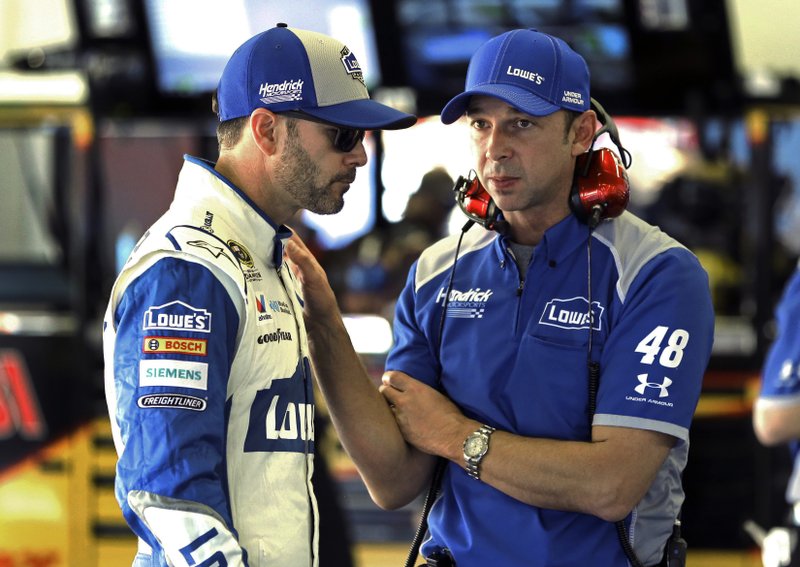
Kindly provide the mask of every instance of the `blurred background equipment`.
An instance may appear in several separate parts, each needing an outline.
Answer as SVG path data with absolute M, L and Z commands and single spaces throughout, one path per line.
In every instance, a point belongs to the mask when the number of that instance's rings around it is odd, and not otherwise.
M 113 499 L 114 454 L 102 392 L 101 320 L 110 285 L 131 247 L 169 202 L 183 153 L 215 160 L 217 150 L 209 96 L 233 47 L 254 33 L 281 22 L 342 38 L 358 56 L 373 96 L 421 116 L 409 130 L 370 133 L 364 141 L 371 165 L 361 170 L 341 214 L 325 218 L 303 212 L 293 223 L 327 268 L 368 371 L 378 382 L 389 345 L 394 300 L 417 253 L 427 244 L 461 227 L 465 220 L 453 206 L 452 180 L 470 171 L 467 124 L 441 125 L 437 115 L 444 102 L 461 90 L 470 54 L 485 39 L 514 27 L 532 27 L 561 36 L 586 57 L 592 72 L 592 93 L 614 117 L 626 147 L 633 153 L 630 208 L 694 250 L 709 273 L 717 314 L 715 347 L 693 429 L 683 521 L 691 566 L 715 565 L 707 549 L 724 565 L 759 565 L 758 547 L 741 527 L 747 519 L 766 527 L 779 524 L 790 464 L 783 450 L 760 447 L 750 425 L 754 385 L 773 332 L 772 309 L 800 254 L 800 39 L 800 4 L 793 0 L 316 0 L 300 4 L 273 0 L 203 0 L 0 0 L 0 305 L 0 566 L 124 566 L 135 543 Z M 331 428 L 322 426 L 325 467 L 318 483 L 326 495 L 323 513 L 343 529 L 329 550 L 361 567 L 399 564 L 413 535 L 419 506 L 388 512 L 376 509 Z M 381 562 L 380 550 L 394 545 L 398 552 Z

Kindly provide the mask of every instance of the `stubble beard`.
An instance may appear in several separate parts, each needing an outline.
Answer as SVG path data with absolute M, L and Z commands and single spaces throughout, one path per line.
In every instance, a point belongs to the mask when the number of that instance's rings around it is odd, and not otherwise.
M 319 166 L 313 161 L 308 153 L 299 143 L 297 134 L 290 131 L 285 148 L 285 156 L 276 172 L 276 179 L 288 194 L 292 196 L 301 209 L 305 209 L 316 214 L 327 215 L 340 212 L 344 205 L 344 197 L 336 194 L 332 189 L 332 184 L 343 180 L 341 175 L 324 184 L 317 184 L 321 174 Z

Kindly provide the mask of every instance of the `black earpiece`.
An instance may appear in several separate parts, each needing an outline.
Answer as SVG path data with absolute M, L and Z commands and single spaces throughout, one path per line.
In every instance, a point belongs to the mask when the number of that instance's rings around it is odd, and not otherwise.
M 617 128 L 611 117 L 596 100 L 591 99 L 591 104 L 602 126 L 595 134 L 589 151 L 577 158 L 572 190 L 569 199 L 570 210 L 583 222 L 594 228 L 602 218 L 612 218 L 621 214 L 627 206 L 629 199 L 629 185 L 626 170 L 632 162 L 630 153 L 621 145 Z M 478 179 L 476 174 L 473 170 L 468 177 L 459 176 L 453 188 L 457 204 L 465 215 L 488 230 L 493 230 L 504 233 L 509 225 L 502 219 L 502 213 Z M 594 149 L 594 143 L 603 133 L 607 133 L 620 152 L 621 158 L 608 148 Z

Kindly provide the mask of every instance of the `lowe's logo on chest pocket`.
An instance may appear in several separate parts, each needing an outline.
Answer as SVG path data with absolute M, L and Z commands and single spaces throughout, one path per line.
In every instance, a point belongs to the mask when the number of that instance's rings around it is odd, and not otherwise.
M 604 309 L 597 300 L 592 302 L 592 308 L 590 313 L 587 299 L 582 297 L 575 297 L 567 299 L 553 299 L 547 302 L 539 321 L 540 324 L 571 330 L 588 329 L 590 324 L 593 330 L 601 331 L 602 317 Z

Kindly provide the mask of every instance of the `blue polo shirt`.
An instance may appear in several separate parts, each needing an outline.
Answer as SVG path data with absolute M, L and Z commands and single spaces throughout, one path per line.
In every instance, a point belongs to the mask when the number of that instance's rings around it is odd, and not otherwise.
M 800 405 L 800 327 L 797 323 L 800 312 L 800 268 L 796 270 L 785 287 L 780 301 L 777 306 L 775 312 L 777 327 L 777 335 L 767 354 L 762 373 L 761 389 L 758 404 L 763 406 Z M 800 502 L 800 442 L 794 440 L 788 444 L 794 464 L 794 470 L 787 486 L 786 497 L 788 502 L 792 504 Z
M 397 305 L 394 327 L 395 345 L 387 360 L 387 369 L 401 371 L 443 390 L 469 417 L 520 436 L 589 441 L 591 433 L 587 361 L 589 345 L 601 368 L 594 424 L 646 429 L 668 434 L 678 439 L 649 491 L 626 521 L 637 556 L 647 565 L 659 562 L 684 496 L 680 475 L 686 463 L 690 423 L 697 404 L 713 341 L 714 317 L 706 272 L 692 253 L 664 233 L 627 212 L 615 219 L 604 222 L 592 233 L 571 214 L 548 230 L 536 248 L 526 274 L 521 278 L 505 237 L 473 226 L 461 246 L 443 320 L 442 315 L 458 237 L 453 235 L 428 248 L 413 266 Z M 589 515 L 534 507 L 511 498 L 487 484 L 471 479 L 461 467 L 449 462 L 443 480 L 442 489 L 429 517 L 429 536 L 423 546 L 423 554 L 438 546 L 450 549 L 459 567 L 495 565 L 537 567 L 586 565 L 627 566 L 613 523 Z

